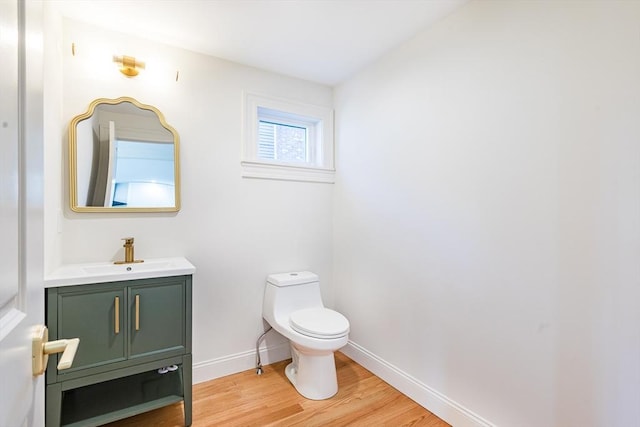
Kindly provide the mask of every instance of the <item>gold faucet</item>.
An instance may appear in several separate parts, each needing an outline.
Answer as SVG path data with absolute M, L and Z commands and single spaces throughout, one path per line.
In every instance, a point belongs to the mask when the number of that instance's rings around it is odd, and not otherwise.
M 141 260 L 134 260 L 134 237 L 127 237 L 120 239 L 125 241 L 123 246 L 125 250 L 125 261 L 115 261 L 114 264 L 120 264 L 141 263 L 145 261 Z

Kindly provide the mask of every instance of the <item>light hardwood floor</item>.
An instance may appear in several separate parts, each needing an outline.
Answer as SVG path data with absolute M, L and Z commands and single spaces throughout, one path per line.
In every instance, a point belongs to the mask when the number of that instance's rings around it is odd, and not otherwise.
M 307 400 L 298 394 L 285 376 L 284 368 L 289 361 L 280 362 L 263 367 L 264 373 L 258 377 L 253 369 L 193 386 L 193 427 L 224 426 L 242 427 L 257 426 L 418 426 L 444 427 L 449 425 L 341 353 L 336 352 L 336 362 L 339 390 L 334 397 L 321 401 Z M 153 426 L 174 427 L 183 426 L 183 404 L 179 403 L 117 422 L 109 424 L 110 427 Z

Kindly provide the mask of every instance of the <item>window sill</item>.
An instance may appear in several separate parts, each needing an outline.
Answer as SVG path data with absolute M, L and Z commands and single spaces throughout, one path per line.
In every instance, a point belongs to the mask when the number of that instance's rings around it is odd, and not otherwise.
M 245 161 L 241 161 L 242 171 L 242 177 L 247 178 L 309 182 L 334 184 L 335 180 L 335 170 L 327 169 L 294 166 Z

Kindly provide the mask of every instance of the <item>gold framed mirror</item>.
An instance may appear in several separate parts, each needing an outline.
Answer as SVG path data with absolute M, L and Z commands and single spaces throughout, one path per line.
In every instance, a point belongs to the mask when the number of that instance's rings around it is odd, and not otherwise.
M 122 97 L 115 99 L 100 98 L 93 101 L 86 112 L 73 118 L 69 127 L 70 209 L 76 212 L 177 212 L 180 208 L 179 134 L 166 121 L 162 113 L 155 107 L 143 104 L 130 97 Z

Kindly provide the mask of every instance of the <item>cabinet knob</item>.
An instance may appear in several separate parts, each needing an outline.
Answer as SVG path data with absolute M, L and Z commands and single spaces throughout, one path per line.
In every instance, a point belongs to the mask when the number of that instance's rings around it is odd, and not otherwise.
M 58 370 L 67 369 L 71 367 L 80 341 L 79 338 L 65 339 L 48 342 L 48 328 L 43 325 L 38 325 L 37 329 L 32 339 L 32 371 L 34 376 L 42 374 L 46 368 L 48 361 L 49 354 L 59 353 L 63 353 L 57 366 Z

